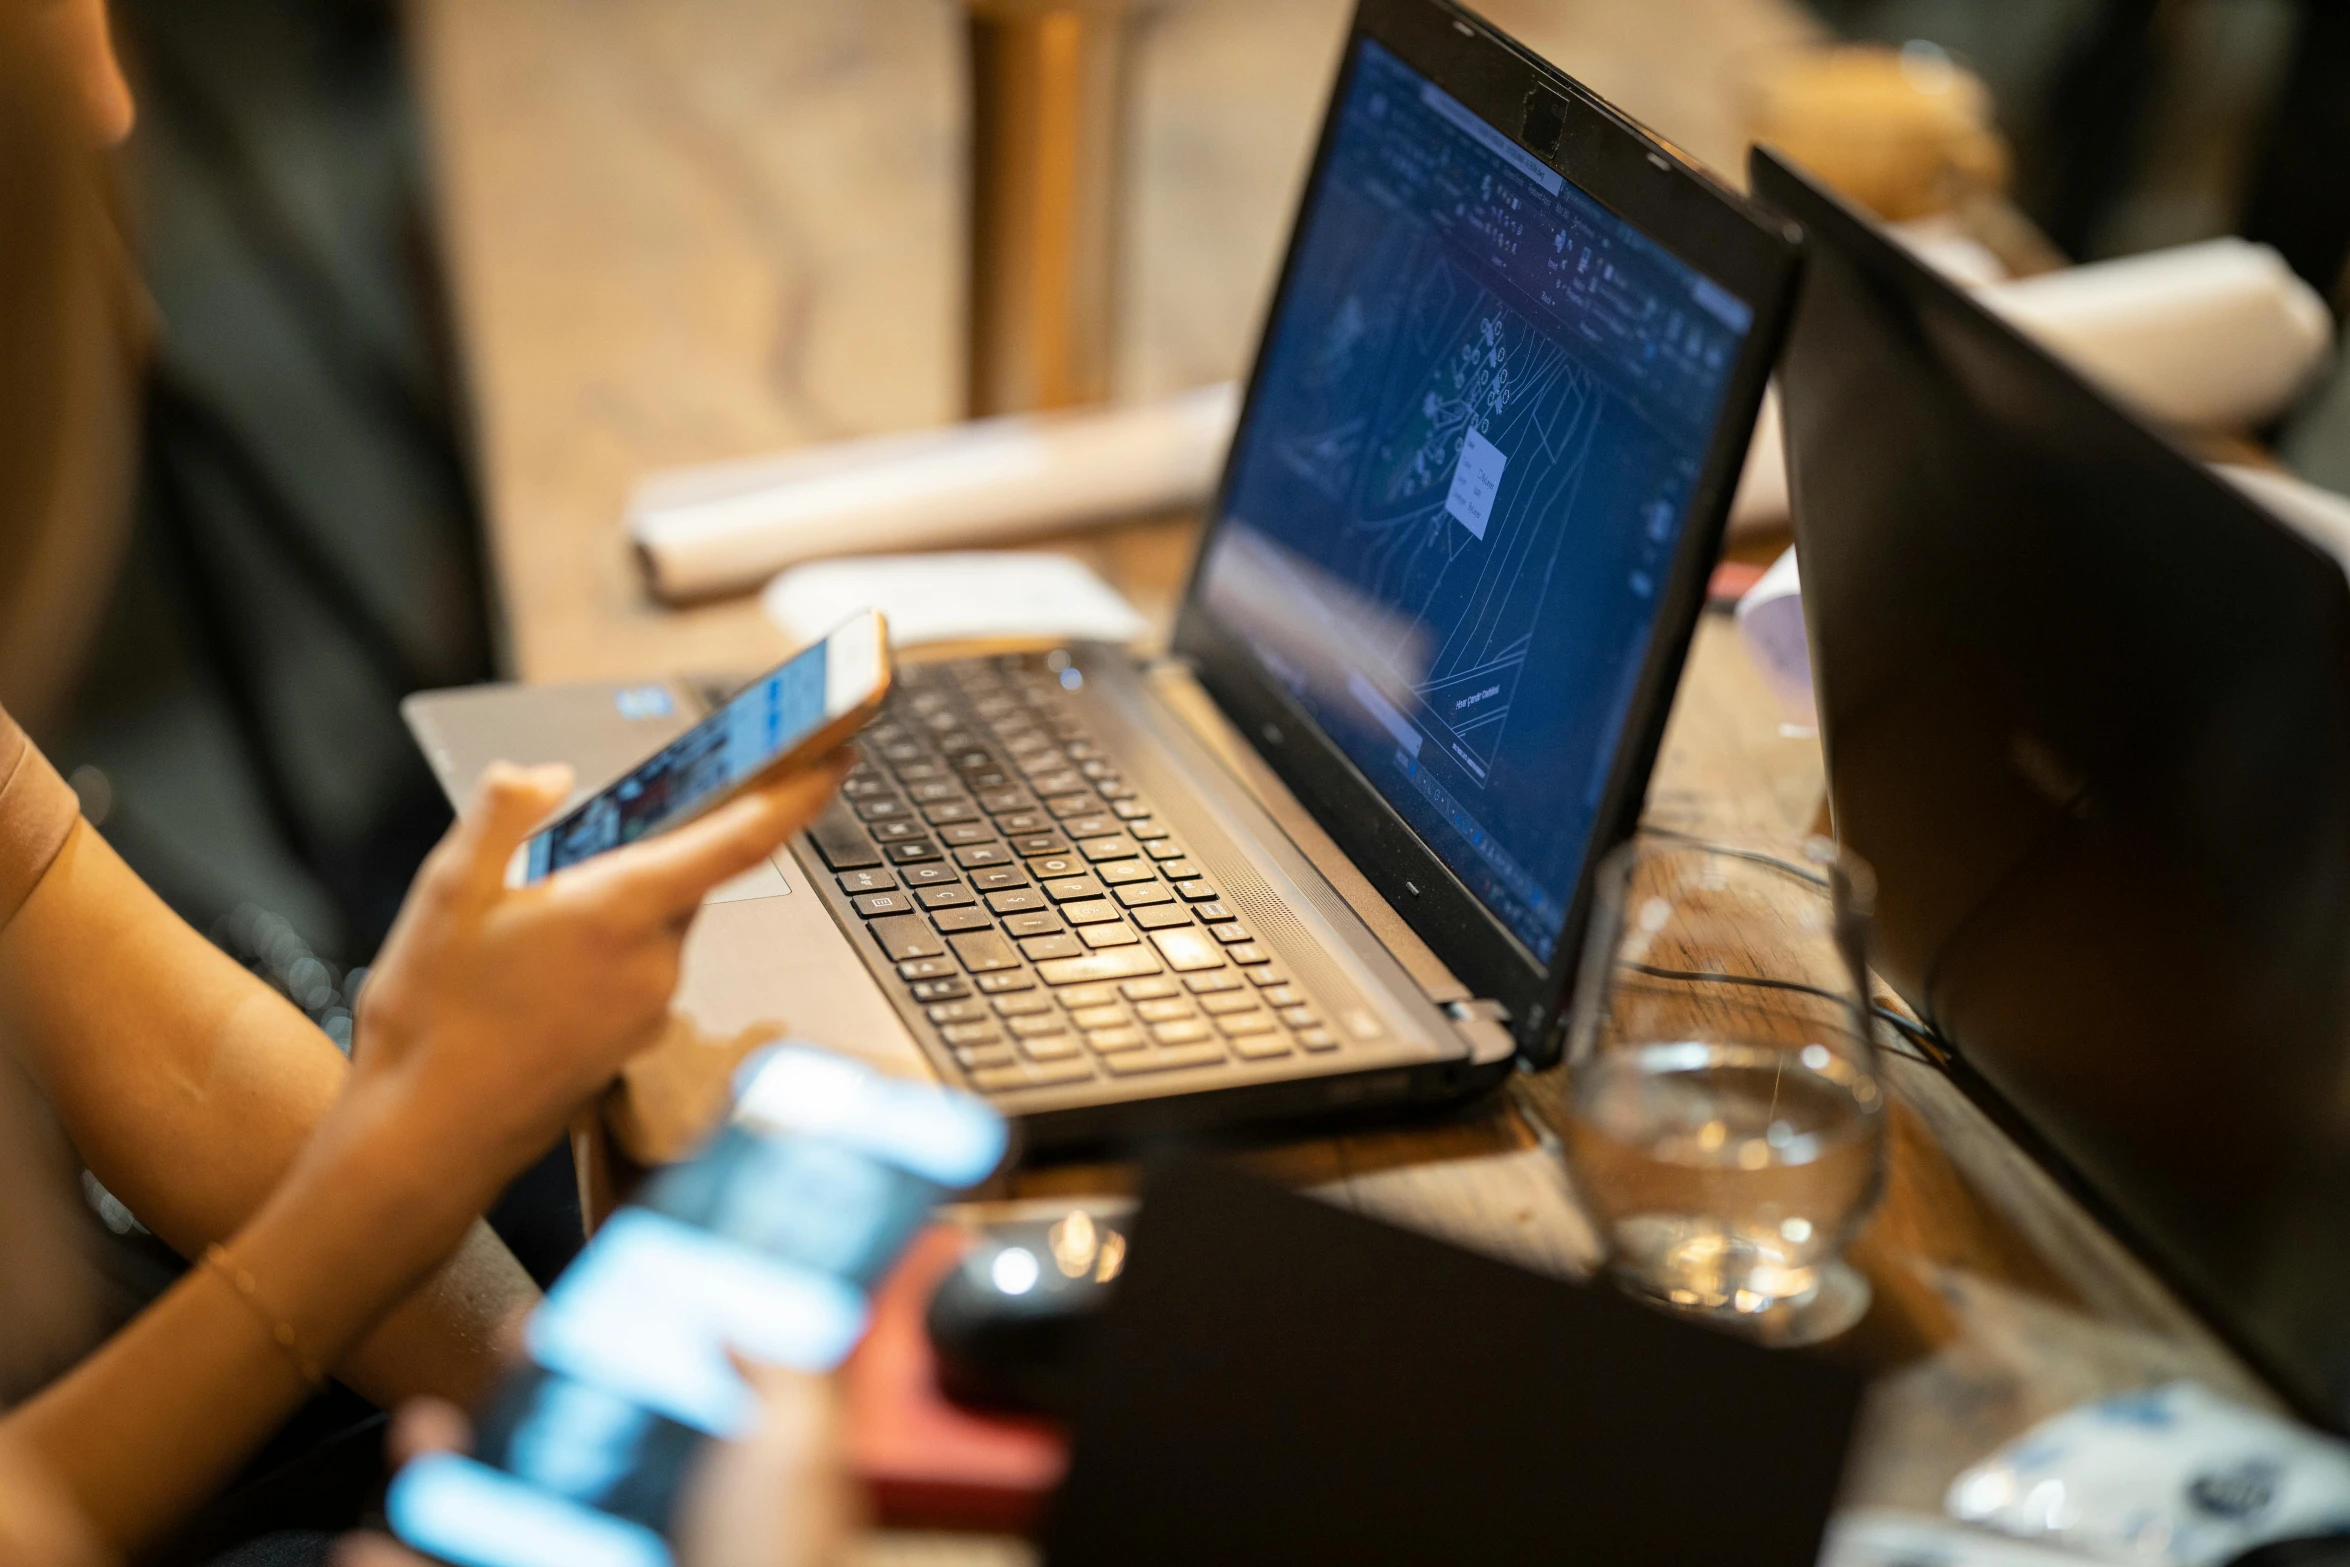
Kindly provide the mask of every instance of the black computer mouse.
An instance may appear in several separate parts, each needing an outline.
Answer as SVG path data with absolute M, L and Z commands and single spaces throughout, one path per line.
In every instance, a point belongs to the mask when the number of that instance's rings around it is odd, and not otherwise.
M 2301 1538 L 2269 1542 L 2231 1560 L 2226 1567 L 2350 1567 L 2350 1536 L 2335 1535 Z
M 1073 1414 L 1084 1346 L 1126 1260 L 1125 1222 L 1076 1208 L 1058 1218 L 1008 1222 L 983 1229 L 959 1265 L 939 1284 L 927 1311 L 926 1326 L 937 1357 L 941 1387 L 953 1400 L 978 1407 L 1041 1413 L 1068 1419 Z

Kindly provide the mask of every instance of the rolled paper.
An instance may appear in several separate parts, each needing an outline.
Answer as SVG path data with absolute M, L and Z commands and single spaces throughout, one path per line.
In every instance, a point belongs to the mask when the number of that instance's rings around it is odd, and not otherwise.
M 2332 342 L 2332 320 L 2321 298 L 2269 247 L 2229 237 L 2008 281 L 1980 291 L 1984 303 L 2124 401 L 2161 422 L 2204 428 L 2245 428 L 2261 423 L 2286 409 L 2326 358 Z
M 2333 323 L 2321 299 L 2270 247 L 2224 238 L 1973 288 L 1978 300 L 2119 399 L 2157 422 L 2204 429 L 2241 429 L 2258 425 L 2285 409 L 2331 356 Z M 1774 394 L 1765 401 L 1731 513 L 1732 533 L 1779 525 L 1788 517 L 1788 490 Z
M 931 430 L 834 443 L 768 458 L 669 471 L 646 478 L 629 504 L 625 526 L 657 595 L 677 601 L 749 587 L 801 561 L 839 555 L 968 546 L 1200 504 L 1217 480 L 1237 416 L 1238 389 L 1226 382 L 1157 401 L 1105 410 L 997 417 Z

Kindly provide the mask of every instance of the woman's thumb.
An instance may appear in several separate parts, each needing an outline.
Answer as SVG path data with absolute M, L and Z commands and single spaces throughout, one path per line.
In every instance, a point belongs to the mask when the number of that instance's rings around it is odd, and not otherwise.
M 501 761 L 488 767 L 452 833 L 451 845 L 469 881 L 501 882 L 513 853 L 550 812 L 569 794 L 575 777 L 571 768 L 560 764 L 525 768 Z

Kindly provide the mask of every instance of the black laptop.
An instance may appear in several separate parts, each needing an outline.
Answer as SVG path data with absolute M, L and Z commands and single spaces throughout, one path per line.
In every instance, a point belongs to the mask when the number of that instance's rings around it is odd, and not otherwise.
M 1781 372 L 1792 497 L 1836 833 L 1879 872 L 1877 967 L 1960 1053 L 1960 1075 L 2128 1235 L 2313 1418 L 2350 1430 L 2350 591 L 2341 562 L 2311 544 L 1878 233 L 1868 221 L 1768 153 L 1755 155 L 1753 190 L 1808 232 L 1807 280 Z
M 727 1028 L 770 1014 L 839 1049 L 919 1057 L 1023 1119 L 1031 1147 L 1463 1095 L 1497 1081 L 1516 1059 L 1553 1060 L 1594 862 L 1635 820 L 1780 329 L 1795 262 L 1789 237 L 1593 95 L 1469 13 L 1439 0 L 1365 0 L 1353 27 L 1169 659 L 1148 666 L 1110 646 L 909 666 L 835 808 L 788 863 L 704 909 L 684 999 Z M 703 710 L 707 692 L 667 685 L 454 695 L 411 703 L 410 716 L 450 788 L 525 731 L 559 755 L 622 759 Z

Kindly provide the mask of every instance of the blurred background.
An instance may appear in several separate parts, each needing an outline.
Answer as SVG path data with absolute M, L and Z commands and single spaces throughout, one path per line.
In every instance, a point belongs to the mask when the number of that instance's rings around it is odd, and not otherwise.
M 493 677 L 499 643 L 459 359 L 442 280 L 419 16 L 385 0 L 113 0 L 142 111 L 122 164 L 127 218 L 159 320 L 132 543 L 90 652 L 47 710 L 24 715 L 111 841 L 170 902 L 347 1041 L 350 970 L 367 962 L 446 810 L 396 711 L 403 693 Z M 2083 261 L 2235 232 L 2271 244 L 2340 314 L 2350 235 L 2350 8 L 2308 0 L 1509 0 L 1486 8 L 1493 20 L 1723 171 L 1739 167 L 1749 98 L 1787 52 L 1839 38 L 1907 48 L 1902 59 L 1956 62 L 1986 84 L 2025 241 Z M 1342 0 L 1167 0 L 1143 29 L 1137 68 L 1121 393 L 1155 393 L 1241 373 L 1350 7 Z M 812 58 L 741 73 L 755 95 L 837 92 L 879 51 L 953 52 L 959 26 L 952 0 L 757 0 L 809 12 Z M 2337 372 L 2263 437 L 2308 478 L 2350 490 L 2350 385 Z M 953 103 L 907 105 L 892 155 L 935 175 L 949 221 L 961 136 Z M 869 425 L 815 357 L 792 368 L 812 436 Z M 1182 204 L 1150 193 L 1199 183 L 1235 150 L 1289 172 L 1224 200 Z M 891 404 L 952 415 L 950 333 L 902 366 L 937 388 Z M 859 206 L 852 190 L 825 215 L 879 248 L 914 242 L 889 231 L 891 205 Z M 548 26 L 560 3 L 459 0 Z M 944 293 L 903 311 L 917 336 L 954 312 Z M 1204 81 L 1216 97 L 1171 113 L 1166 94 Z M 697 0 L 698 25 L 724 31 L 727 0 Z M 1186 245 L 1224 257 L 1214 270 L 1183 265 Z
M 473 485 L 456 437 L 418 135 L 396 9 L 359 0 L 117 0 L 114 23 L 134 67 L 141 122 L 123 167 L 130 225 L 162 326 L 150 370 L 133 542 L 89 662 L 70 698 L 38 734 L 111 841 L 180 912 L 270 975 L 346 1040 L 340 965 L 362 962 L 382 937 L 409 876 L 447 819 L 430 776 L 399 724 L 395 704 L 408 690 L 485 678 L 490 668 Z

